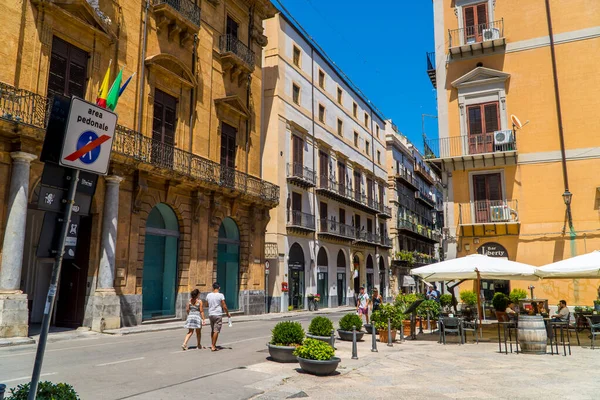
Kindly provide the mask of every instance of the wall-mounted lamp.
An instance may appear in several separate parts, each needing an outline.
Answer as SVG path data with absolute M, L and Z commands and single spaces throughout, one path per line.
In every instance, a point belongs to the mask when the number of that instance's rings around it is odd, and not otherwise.
M 567 189 L 562 195 L 564 203 L 568 206 L 571 204 L 573 194 Z

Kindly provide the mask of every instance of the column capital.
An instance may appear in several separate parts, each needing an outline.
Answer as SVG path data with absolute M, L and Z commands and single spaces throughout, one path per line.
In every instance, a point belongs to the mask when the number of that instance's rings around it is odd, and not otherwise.
M 37 158 L 37 156 L 33 154 L 25 152 L 17 151 L 15 152 L 11 152 L 10 155 L 12 159 L 16 162 L 21 162 L 29 164 L 29 163 Z
M 104 178 L 107 183 L 108 184 L 119 185 L 124 179 L 123 177 L 115 175 L 107 175 L 109 176 L 105 176 Z

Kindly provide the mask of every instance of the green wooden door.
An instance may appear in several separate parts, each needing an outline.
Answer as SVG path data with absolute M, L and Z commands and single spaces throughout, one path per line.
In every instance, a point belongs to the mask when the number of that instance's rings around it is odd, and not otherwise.
M 239 276 L 240 272 L 239 265 L 239 253 L 240 249 L 239 230 L 236 223 L 230 218 L 225 218 L 222 223 L 219 230 L 217 264 L 217 281 L 221 287 L 221 292 L 225 297 L 226 304 L 230 310 L 239 310 Z

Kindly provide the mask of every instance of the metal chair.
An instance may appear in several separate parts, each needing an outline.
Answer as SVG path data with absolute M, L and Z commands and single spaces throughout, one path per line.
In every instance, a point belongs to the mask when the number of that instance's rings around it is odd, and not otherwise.
M 570 340 L 570 335 L 571 331 L 574 331 L 577 339 L 578 346 L 581 346 L 579 337 L 578 333 L 578 329 L 577 320 L 575 320 L 572 324 L 571 319 L 571 315 L 569 312 L 567 327 L 566 326 L 567 334 L 569 337 L 569 342 Z
M 477 318 L 476 320 L 470 321 L 461 320 L 461 328 L 463 336 L 462 341 L 463 339 L 463 343 L 467 343 L 466 336 L 466 332 L 470 331 L 474 333 L 475 340 L 478 345 L 479 341 L 479 336 L 478 331 L 479 327 Z
M 442 317 L 440 320 L 441 327 L 440 328 L 440 340 L 445 346 L 446 342 L 446 334 L 455 334 L 460 337 L 461 344 L 464 344 L 463 340 L 462 327 L 461 321 L 459 318 L 449 317 Z
M 594 349 L 595 347 L 595 338 L 596 336 L 600 336 L 600 316 L 594 316 L 590 317 L 586 317 L 587 321 L 589 325 L 591 336 L 591 348 Z

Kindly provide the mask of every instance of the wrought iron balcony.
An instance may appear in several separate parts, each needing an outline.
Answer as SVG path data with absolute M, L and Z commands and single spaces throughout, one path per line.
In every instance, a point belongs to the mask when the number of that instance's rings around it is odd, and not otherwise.
M 380 235 L 380 243 L 381 247 L 388 248 L 392 248 L 392 242 L 391 238 L 386 235 Z
M 437 88 L 436 81 L 436 71 L 435 56 L 435 52 L 427 52 L 426 54 L 427 68 L 427 73 L 434 88 Z
M 499 222 L 504 223 L 515 223 L 519 222 L 518 215 L 518 200 L 486 200 L 482 201 L 475 201 L 467 203 L 463 203 L 459 204 L 459 225 L 478 224 L 495 223 Z
M 255 61 L 255 53 L 244 44 L 234 35 L 229 34 L 227 35 L 221 35 L 219 42 L 219 46 L 222 58 L 229 62 L 225 69 L 229 69 L 235 65 L 245 67 L 248 71 L 252 71 L 254 69 Z
M 157 28 L 160 31 L 166 28 L 170 39 L 174 39 L 178 35 L 181 46 L 191 42 L 200 25 L 201 19 L 201 11 L 200 7 L 190 0 L 152 0 L 153 10 L 157 17 Z
M 422 202 L 422 203 L 431 208 L 435 208 L 436 204 L 436 203 L 432 195 L 424 192 L 420 190 L 415 192 L 415 199 Z
M 380 240 L 379 236 L 375 233 L 362 230 L 356 230 L 355 239 L 355 243 L 361 243 L 366 244 L 375 245 L 379 244 Z
M 414 233 L 433 242 L 438 243 L 441 239 L 441 234 L 437 231 L 429 227 L 423 225 L 417 224 L 405 219 L 398 219 L 397 224 L 397 229 L 400 231 L 406 231 Z
M 430 184 L 434 184 L 434 180 L 432 176 L 430 174 L 430 170 L 426 166 L 419 162 L 415 162 L 414 165 L 414 169 L 415 173 L 425 180 L 427 182 Z
M 318 193 L 334 199 L 369 213 L 379 213 L 379 203 L 376 202 L 374 198 L 370 198 L 358 190 L 354 190 L 350 187 L 344 184 L 340 184 L 334 180 L 326 176 L 319 176 L 319 184 L 316 189 Z
M 392 217 L 392 213 L 391 208 L 392 207 L 386 206 L 382 203 L 379 203 L 378 206 L 379 211 L 379 215 L 383 218 L 390 218 Z
M 295 210 L 288 210 L 287 215 L 287 227 L 303 231 L 315 231 L 315 217 L 313 214 L 305 213 Z
M 442 138 L 438 139 L 424 139 L 425 151 L 425 158 L 436 163 L 448 163 L 453 164 L 453 168 L 457 162 L 462 164 L 461 166 L 474 168 L 476 161 L 481 160 L 481 166 L 492 164 L 495 165 L 504 165 L 516 163 L 517 146 L 515 134 L 512 130 L 501 130 L 496 132 Z
M 212 185 L 216 187 L 226 187 L 256 198 L 272 203 L 279 203 L 279 190 L 278 186 L 237 170 L 223 166 L 210 160 L 142 135 L 118 124 L 113 142 L 113 157 L 117 155 L 124 156 L 136 162 L 141 162 L 166 170 L 170 174 L 178 174 L 198 181 L 204 185 Z M 7 121 L 24 126 L 29 126 L 36 129 L 45 129 L 49 112 L 50 101 L 47 97 L 0 82 L 0 121 Z
M 355 227 L 350 225 L 344 224 L 332 219 L 319 219 L 319 226 L 318 235 L 325 235 L 335 237 L 339 239 L 349 240 L 353 240 L 355 237 Z
M 302 187 L 314 187 L 316 184 L 316 172 L 300 163 L 287 163 L 287 177 L 288 181 Z
M 418 190 L 419 187 L 418 182 L 411 172 L 409 172 L 406 168 L 402 167 L 400 171 L 395 175 L 396 179 L 400 180 L 401 182 L 406 184 L 406 185 L 414 190 Z
M 451 57 L 458 56 L 472 55 L 476 51 L 480 51 L 484 54 L 487 50 L 491 53 L 498 49 L 504 49 L 506 43 L 505 41 L 503 19 L 500 20 L 476 25 L 468 26 L 464 28 L 456 29 L 448 31 L 449 37 L 449 50 Z

